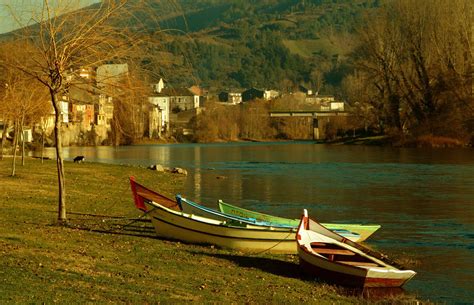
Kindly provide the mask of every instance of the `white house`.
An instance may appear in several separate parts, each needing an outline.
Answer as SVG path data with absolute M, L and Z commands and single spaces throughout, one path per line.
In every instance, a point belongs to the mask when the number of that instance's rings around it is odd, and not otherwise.
M 151 85 L 153 86 L 153 91 L 156 93 L 161 93 L 161 92 L 165 86 L 164 83 L 163 79 L 161 77 L 159 81 L 159 82 L 155 84 Z
M 274 90 L 265 90 L 263 94 L 263 98 L 266 100 L 270 100 L 278 97 L 281 94 L 278 91 Z
M 165 132 L 169 130 L 170 119 L 170 97 L 165 95 L 156 95 L 148 98 L 150 104 L 157 107 L 158 112 L 161 117 L 159 121 L 161 121 L 161 125 L 162 131 L 166 131 Z
M 338 101 L 333 101 L 331 102 L 330 103 L 330 110 L 333 111 L 344 111 L 344 102 Z
M 113 98 L 108 96 L 104 94 L 100 94 L 98 102 L 95 106 L 95 124 L 99 126 L 106 126 L 108 130 L 109 129 L 111 128 L 111 122 L 113 118 L 114 106 L 113 102 Z
M 60 110 L 60 114 L 61 122 L 64 123 L 69 123 L 69 102 L 67 101 L 61 101 L 59 102 Z M 53 114 L 54 116 L 54 112 L 53 110 Z

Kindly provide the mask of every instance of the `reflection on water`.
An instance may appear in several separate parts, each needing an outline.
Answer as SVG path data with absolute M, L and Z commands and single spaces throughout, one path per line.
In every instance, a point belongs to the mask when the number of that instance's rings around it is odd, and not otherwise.
M 247 208 L 292 218 L 299 217 L 303 208 L 307 208 L 313 218 L 326 222 L 357 222 L 382 224 L 382 228 L 368 241 L 371 246 L 406 261 L 408 266 L 416 270 L 419 274 L 404 287 L 407 291 L 416 293 L 431 300 L 450 303 L 474 301 L 474 291 L 470 286 L 474 279 L 474 156 L 472 149 L 402 149 L 378 147 L 316 145 L 308 143 L 233 143 L 229 144 L 207 144 L 149 145 L 125 147 L 74 147 L 65 149 L 65 158 L 72 160 L 77 155 L 85 155 L 87 160 L 100 162 L 144 165 L 161 164 L 165 166 L 186 168 L 189 174 L 181 193 L 191 199 L 214 208 L 218 199 Z M 55 157 L 52 149 L 48 156 Z

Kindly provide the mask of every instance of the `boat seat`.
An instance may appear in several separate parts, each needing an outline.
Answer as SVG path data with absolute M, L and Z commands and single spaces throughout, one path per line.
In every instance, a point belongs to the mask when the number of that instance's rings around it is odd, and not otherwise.
M 321 247 L 319 246 L 323 247 L 326 246 L 326 243 L 318 242 L 312 242 L 311 245 L 312 248 L 317 247 Z
M 349 250 L 341 249 L 320 248 L 318 248 L 312 247 L 312 250 L 320 254 L 324 254 L 339 255 L 347 255 L 352 256 L 350 255 L 355 255 L 355 253 Z
M 375 267 L 379 266 L 378 264 L 374 263 L 367 262 L 363 262 L 345 261 L 336 261 L 339 263 L 348 264 L 346 265 L 360 266 Z

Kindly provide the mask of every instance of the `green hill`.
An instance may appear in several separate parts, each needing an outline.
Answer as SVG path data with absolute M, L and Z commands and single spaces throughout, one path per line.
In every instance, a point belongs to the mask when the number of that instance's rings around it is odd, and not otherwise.
M 189 85 L 198 81 L 202 86 L 214 88 L 237 87 L 251 87 L 278 88 L 285 84 L 291 83 L 295 86 L 302 84 L 311 85 L 314 71 L 319 69 L 326 77 L 326 91 L 338 86 L 342 77 L 335 77 L 351 50 L 351 35 L 362 20 L 362 16 L 379 5 L 378 0 L 304 0 L 226 1 L 212 0 L 190 1 L 178 1 L 177 14 L 171 14 L 159 22 L 162 29 L 179 29 L 162 46 L 170 53 L 186 59 L 183 63 L 192 75 L 177 75 L 176 70 L 170 71 L 164 68 L 162 72 L 170 82 Z
M 346 59 L 351 50 L 351 35 L 361 22 L 363 16 L 379 6 L 379 0 L 252 0 L 248 1 L 234 0 L 176 0 L 172 1 L 140 0 L 147 12 L 137 12 L 134 16 L 135 20 L 124 20 L 125 15 L 114 21 L 121 26 L 131 24 L 137 20 L 146 26 L 152 37 L 144 48 L 144 57 L 141 61 L 148 71 L 165 78 L 172 86 L 187 86 L 197 84 L 215 91 L 227 88 L 245 88 L 253 86 L 263 88 L 291 88 L 300 85 L 313 86 L 313 75 L 324 75 L 326 85 L 321 93 L 331 93 L 339 84 L 344 73 L 347 69 Z

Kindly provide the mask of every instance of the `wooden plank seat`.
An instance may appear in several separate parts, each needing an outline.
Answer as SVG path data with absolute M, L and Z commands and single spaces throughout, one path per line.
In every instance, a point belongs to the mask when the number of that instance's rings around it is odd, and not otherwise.
M 314 251 L 320 254 L 340 255 L 355 255 L 355 253 L 349 250 L 341 249 L 320 248 L 313 247 L 312 246 L 313 251 Z
M 336 261 L 339 263 L 348 264 L 346 265 L 361 266 L 374 267 L 379 266 L 378 264 L 369 262 L 363 262 L 345 261 Z
M 312 248 L 317 247 L 325 247 L 326 245 L 326 243 L 318 242 L 312 242 L 311 245 Z

